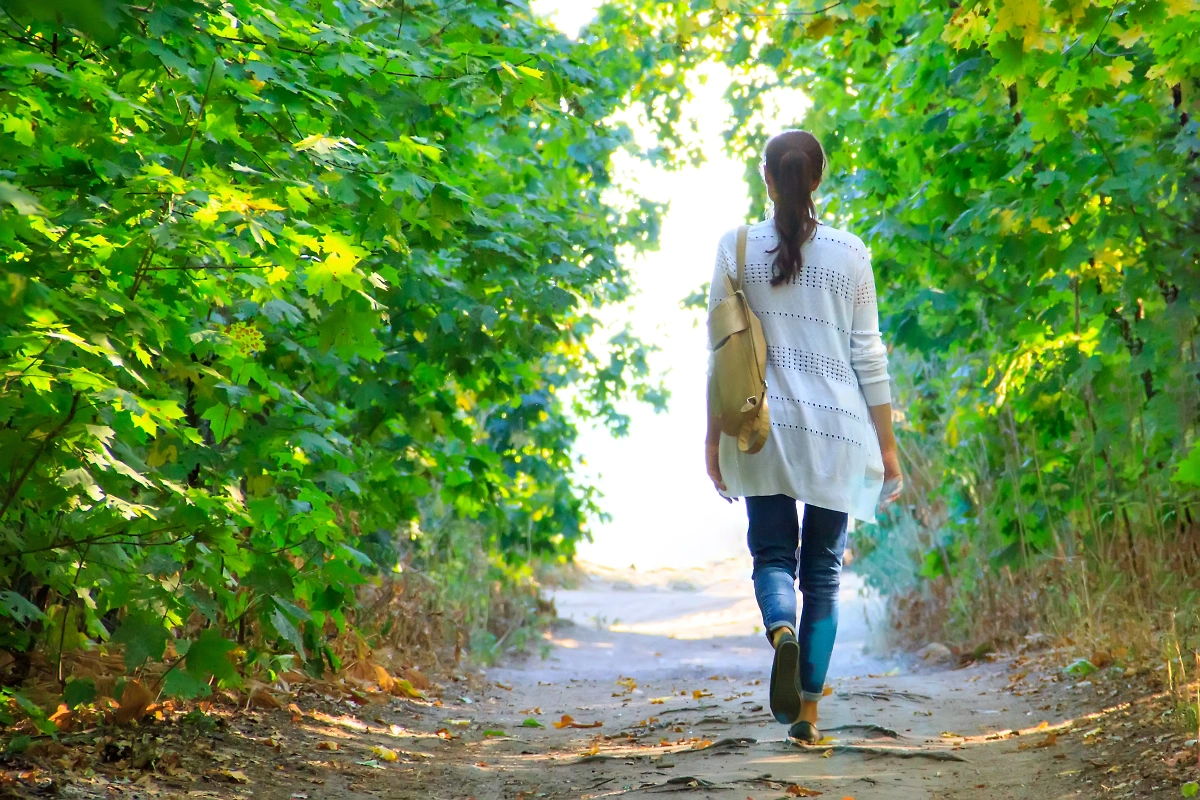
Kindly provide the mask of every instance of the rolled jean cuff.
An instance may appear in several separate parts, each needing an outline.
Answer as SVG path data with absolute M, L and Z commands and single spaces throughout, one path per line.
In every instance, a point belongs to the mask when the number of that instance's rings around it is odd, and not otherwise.
M 821 700 L 824 695 L 823 689 L 822 692 L 816 693 L 805 691 L 801 691 L 801 699 L 807 702 L 817 702 Z

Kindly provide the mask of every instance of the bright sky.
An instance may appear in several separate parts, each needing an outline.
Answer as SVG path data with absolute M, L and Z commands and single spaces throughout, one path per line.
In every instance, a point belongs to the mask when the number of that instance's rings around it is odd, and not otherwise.
M 587 462 L 586 474 L 604 494 L 603 506 L 613 518 L 609 523 L 592 522 L 593 541 L 579 548 L 582 559 L 620 568 L 634 564 L 640 569 L 698 566 L 745 552 L 746 523 L 742 504 L 728 504 L 717 495 L 706 476 L 703 457 L 705 418 L 704 386 L 707 358 L 703 316 L 680 308 L 681 299 L 711 278 L 719 235 L 744 221 L 749 203 L 742 165 L 726 156 L 721 135 L 729 115 L 723 94 L 731 79 L 726 69 L 713 65 L 706 69 L 707 82 L 695 85 L 695 98 L 686 109 L 682 129 L 694 118 L 707 164 L 672 172 L 653 168 L 628 156 L 617 158 L 619 185 L 652 199 L 669 203 L 658 250 L 640 257 L 625 255 L 636 293 L 632 300 L 603 314 L 619 328 L 628 320 L 641 339 L 660 348 L 650 363 L 672 393 L 668 412 L 658 415 L 636 402 L 622 407 L 633 418 L 628 437 L 614 440 L 603 428 L 583 428 L 576 450 Z M 598 4 L 592 0 L 532 0 L 532 8 L 571 36 L 591 19 Z M 772 114 L 780 129 L 799 123 L 808 103 L 798 94 Z M 631 115 L 622 115 L 640 137 L 648 136 Z

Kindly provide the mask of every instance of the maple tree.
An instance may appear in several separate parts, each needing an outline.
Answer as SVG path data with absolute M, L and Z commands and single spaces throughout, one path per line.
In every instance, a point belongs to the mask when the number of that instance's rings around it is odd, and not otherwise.
M 609 193 L 609 158 L 629 137 L 624 129 L 599 124 L 618 104 L 638 62 L 634 51 L 608 62 L 596 48 L 570 42 L 519 7 L 499 0 L 394 4 L 176 0 L 137 6 L 121 3 L 6 4 L 0 51 L 0 294 L 0 647 L 18 656 L 15 680 L 35 649 L 54 660 L 77 648 L 122 646 L 127 670 L 165 658 L 173 666 L 154 689 L 189 698 L 240 680 L 238 670 L 338 669 L 331 641 L 356 624 L 355 588 L 403 566 L 436 569 L 465 549 L 483 554 L 485 572 L 466 576 L 485 607 L 490 584 L 531 556 L 568 556 L 583 534 L 594 495 L 575 478 L 571 447 L 579 414 L 624 424 L 614 404 L 627 393 L 661 404 L 662 392 L 648 381 L 644 346 L 626 333 L 595 353 L 584 346 L 595 325 L 591 310 L 626 296 L 629 282 L 615 249 L 654 242 L 656 206 Z
M 826 218 L 861 235 L 873 250 L 885 339 L 891 343 L 910 486 L 907 502 L 876 527 L 859 533 L 859 552 L 916 547 L 922 577 L 948 576 L 958 589 L 957 620 L 965 630 L 986 610 L 976 599 L 1006 568 L 1019 571 L 1053 558 L 1088 572 L 1124 564 L 1115 584 L 1134 588 L 1146 580 L 1148 552 L 1181 552 L 1170 581 L 1185 592 L 1177 607 L 1195 608 L 1200 501 L 1200 365 L 1196 353 L 1200 304 L 1200 142 L 1197 115 L 1200 74 L 1200 8 L 1193 0 L 1085 1 L 973 0 L 940 4 L 854 0 L 827 3 L 702 1 L 650 4 L 630 0 L 614 4 L 609 22 L 635 15 L 656 31 L 669 63 L 685 67 L 715 57 L 731 68 L 729 147 L 745 161 L 756 217 L 767 202 L 756 169 L 768 136 L 761 111 L 784 91 L 801 90 L 812 103 L 781 122 L 812 130 L 825 144 L 831 167 L 821 191 Z M 672 91 L 646 82 L 639 97 L 661 128 L 669 128 Z M 890 588 L 907 589 L 905 573 L 891 562 L 876 576 Z

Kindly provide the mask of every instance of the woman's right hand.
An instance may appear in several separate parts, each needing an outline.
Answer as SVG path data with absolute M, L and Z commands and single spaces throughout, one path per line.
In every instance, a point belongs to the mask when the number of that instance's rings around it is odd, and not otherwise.
M 707 441 L 705 448 L 706 467 L 708 476 L 719 493 L 727 490 L 727 486 L 724 484 L 719 462 L 719 442 Z M 732 502 L 731 498 L 724 497 L 728 502 Z

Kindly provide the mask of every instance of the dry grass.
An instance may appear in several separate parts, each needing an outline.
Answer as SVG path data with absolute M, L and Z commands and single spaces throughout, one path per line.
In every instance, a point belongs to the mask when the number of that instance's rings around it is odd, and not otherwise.
M 890 635 L 893 644 L 913 648 L 938 640 L 960 653 L 1011 648 L 1032 639 L 1070 648 L 1083 658 L 1095 653 L 1125 653 L 1128 662 L 1164 670 L 1200 678 L 1195 661 L 1200 650 L 1200 528 L 1183 500 L 1172 504 L 1160 497 L 1154 507 L 1174 511 L 1166 516 L 1124 495 L 1114 520 L 1113 506 L 1082 464 L 1072 475 L 1080 480 L 1070 510 L 1052 505 L 1039 484 L 1026 480 L 1024 504 L 1040 503 L 1045 513 L 1029 524 L 1043 550 L 1014 547 L 1012 530 L 1000 531 L 998 520 L 1012 518 L 1014 474 L 1037 469 L 1028 440 L 1005 460 L 985 455 L 985 442 L 974 442 L 950 452 L 944 443 L 945 419 L 908 421 L 901 414 L 897 420 L 907 483 L 903 509 L 894 513 L 885 529 L 867 529 L 859 537 L 859 568 L 890 598 Z M 990 444 L 1006 446 L 1017 440 L 1015 434 Z

